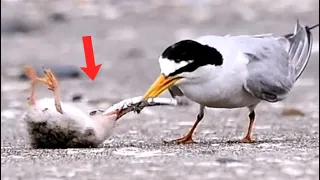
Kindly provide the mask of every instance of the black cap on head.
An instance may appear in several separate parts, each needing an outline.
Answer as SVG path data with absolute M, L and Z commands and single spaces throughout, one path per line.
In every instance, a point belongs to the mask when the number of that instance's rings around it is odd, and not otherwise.
M 207 46 L 209 45 L 204 45 L 192 40 L 182 40 L 172 45 L 165 49 L 166 50 L 162 53 L 161 58 L 171 60 L 169 61 L 174 61 L 175 63 L 179 63 L 183 61 L 188 62 L 187 65 L 184 66 L 176 70 L 168 75 L 169 76 L 174 76 L 181 73 L 186 72 L 191 72 L 195 70 L 199 67 L 207 65 L 212 65 L 219 66 L 223 64 L 223 58 L 220 52 L 219 52 L 213 47 Z

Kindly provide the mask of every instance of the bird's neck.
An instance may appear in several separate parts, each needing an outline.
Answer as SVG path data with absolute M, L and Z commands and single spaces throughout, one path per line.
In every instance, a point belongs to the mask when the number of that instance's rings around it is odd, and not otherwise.
M 95 116 L 92 120 L 95 121 L 94 124 L 95 131 L 98 138 L 102 140 L 104 140 L 109 137 L 112 133 L 115 125 L 115 121 L 112 119 L 108 119 L 108 117 Z

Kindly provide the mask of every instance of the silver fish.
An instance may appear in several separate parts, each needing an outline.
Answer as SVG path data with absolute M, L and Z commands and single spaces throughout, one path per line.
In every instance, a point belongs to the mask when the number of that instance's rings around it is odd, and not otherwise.
M 103 112 L 103 114 L 107 114 L 111 112 L 113 112 L 117 110 L 119 111 L 117 118 L 118 119 L 122 117 L 124 115 L 132 111 L 138 113 L 140 113 L 141 110 L 146 107 L 157 106 L 176 106 L 180 104 L 180 103 L 181 102 L 176 99 L 170 98 L 159 98 L 161 97 L 153 98 L 149 98 L 148 100 L 142 101 L 142 96 L 137 96 L 139 97 L 135 97 L 123 100 L 113 105 L 107 109 L 105 110 L 100 109 L 91 111 L 89 115 L 93 115 L 97 113 L 95 112 Z

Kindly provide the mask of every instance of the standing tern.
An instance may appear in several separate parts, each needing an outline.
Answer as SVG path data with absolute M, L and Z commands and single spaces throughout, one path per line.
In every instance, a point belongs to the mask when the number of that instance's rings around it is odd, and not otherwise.
M 285 99 L 287 95 L 304 70 L 310 58 L 313 43 L 311 30 L 320 24 L 310 27 L 304 27 L 297 21 L 294 32 L 280 37 L 275 37 L 271 34 L 261 35 L 219 36 L 204 36 L 194 39 L 182 40 L 166 48 L 159 58 L 159 62 L 161 74 L 144 95 L 143 100 L 156 97 L 167 89 L 173 97 L 178 96 L 185 96 L 200 105 L 200 109 L 195 122 L 190 131 L 184 137 L 171 141 L 178 143 L 193 143 L 192 135 L 197 126 L 204 116 L 204 111 L 205 107 L 214 108 L 238 108 L 247 107 L 249 110 L 249 124 L 247 132 L 245 136 L 240 142 L 251 143 L 256 141 L 252 138 L 252 131 L 255 118 L 255 109 L 261 101 L 276 102 Z

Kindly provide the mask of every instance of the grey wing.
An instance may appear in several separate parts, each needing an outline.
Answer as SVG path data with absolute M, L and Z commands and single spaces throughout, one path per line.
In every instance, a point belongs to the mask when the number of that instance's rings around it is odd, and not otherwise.
M 244 89 L 259 99 L 271 102 L 276 102 L 284 99 L 292 87 L 294 82 L 294 77 L 292 73 L 292 68 L 289 63 L 288 58 L 289 58 L 288 54 L 281 44 L 277 41 L 273 39 L 252 39 L 247 42 L 250 43 L 251 48 L 246 47 L 241 49 L 242 51 L 248 59 L 250 61 L 247 65 L 248 75 L 246 80 L 244 84 Z

